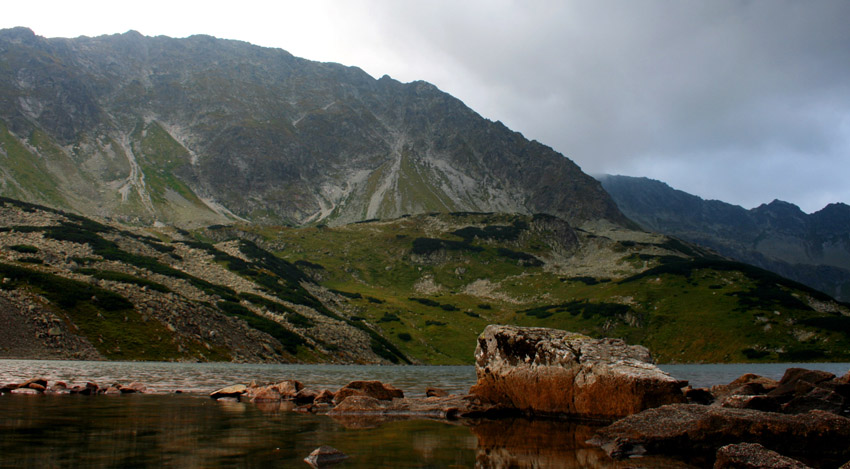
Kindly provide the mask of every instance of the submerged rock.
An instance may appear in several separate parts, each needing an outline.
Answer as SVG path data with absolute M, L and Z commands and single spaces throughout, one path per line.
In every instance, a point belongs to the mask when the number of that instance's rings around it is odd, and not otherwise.
M 314 467 L 323 467 L 341 462 L 349 458 L 349 456 L 342 452 L 330 446 L 321 446 L 312 452 L 303 460 Z
M 552 329 L 489 325 L 480 336 L 475 353 L 477 382 L 469 391 L 484 402 L 533 414 L 566 415 L 585 418 L 614 419 L 666 404 L 686 402 L 681 388 L 687 383 L 673 378 L 655 366 L 647 349 L 641 346 L 630 346 L 617 339 L 594 339 L 580 334 Z

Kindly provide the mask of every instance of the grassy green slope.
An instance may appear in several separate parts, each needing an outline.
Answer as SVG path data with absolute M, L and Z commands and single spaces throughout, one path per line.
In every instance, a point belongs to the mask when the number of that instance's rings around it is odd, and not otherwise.
M 451 215 L 445 214 L 405 218 L 393 221 L 355 224 L 336 228 L 319 227 L 298 229 L 246 228 L 285 248 L 277 254 L 294 263 L 310 267 L 323 285 L 341 293 L 357 308 L 356 318 L 374 326 L 409 356 L 426 363 L 470 363 L 478 333 L 489 323 L 506 323 L 567 329 L 599 337 L 619 337 L 648 346 L 660 362 L 708 362 L 850 360 L 850 320 L 846 306 L 839 305 L 815 291 L 751 266 L 730 262 L 674 240 L 637 233 L 576 230 L 577 242 L 570 248 L 558 244 L 558 236 L 530 217 L 499 215 Z M 833 312 L 812 305 L 831 303 Z M 604 269 L 592 269 L 594 263 L 606 265 Z

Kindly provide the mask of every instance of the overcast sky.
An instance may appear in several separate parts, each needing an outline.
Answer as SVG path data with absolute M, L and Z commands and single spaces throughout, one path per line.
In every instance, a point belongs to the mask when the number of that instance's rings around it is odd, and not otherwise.
M 201 2 L 148 0 L 144 2 L 27 0 L 3 5 L 0 27 L 26 26 L 45 37 L 95 36 L 136 30 L 145 35 L 181 37 L 202 33 L 286 50 L 304 58 L 358 66 L 376 78 L 386 74 L 404 82 L 425 79 L 460 99 L 477 112 L 554 148 L 580 165 L 585 172 L 651 177 L 705 198 L 717 199 L 751 208 L 777 198 L 794 203 L 810 213 L 831 202 L 850 202 L 850 0 L 785 0 L 662 0 L 511 1 L 507 0 L 429 1 L 398 0 L 208 1 Z

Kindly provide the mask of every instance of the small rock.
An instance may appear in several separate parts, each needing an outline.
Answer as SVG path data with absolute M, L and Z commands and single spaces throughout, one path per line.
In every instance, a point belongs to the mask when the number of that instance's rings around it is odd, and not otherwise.
M 428 397 L 445 397 L 449 395 L 447 391 L 441 389 L 428 387 L 430 388 L 427 388 L 425 393 L 427 398 Z
M 30 385 L 34 384 L 39 386 L 43 389 L 47 387 L 48 383 L 46 379 L 42 378 L 33 378 L 22 383 L 17 386 L 21 388 L 31 387 Z
M 309 389 L 302 389 L 295 395 L 294 399 L 296 403 L 301 404 L 310 404 L 314 402 L 316 398 L 319 394 L 317 391 Z
M 296 380 L 285 380 L 274 384 L 280 394 L 282 398 L 289 399 L 294 399 L 299 391 L 301 391 L 304 387 L 302 383 Z
M 245 385 L 241 384 L 237 384 L 220 389 L 210 394 L 211 399 L 217 399 L 225 397 L 239 398 L 246 393 L 248 389 Z
M 794 459 L 784 456 L 757 443 L 741 443 L 724 446 L 717 451 L 714 469 L 769 469 L 773 468 L 784 469 L 811 469 L 810 467 Z
M 314 399 L 314 403 L 332 403 L 334 399 L 335 394 L 329 390 L 323 388 Z
M 403 398 L 404 395 L 402 391 L 390 385 L 382 383 L 379 381 L 353 381 L 342 388 L 335 394 L 334 400 L 337 404 L 341 402 L 347 397 L 356 395 L 372 397 L 379 400 L 391 400 L 395 398 Z
M 121 393 L 144 393 L 147 389 L 145 385 L 141 383 L 137 382 L 133 382 L 126 386 L 121 386 L 120 389 Z
M 744 409 L 750 409 L 771 412 L 780 412 L 780 407 L 776 400 L 768 396 L 758 395 L 733 395 L 725 398 L 721 403 L 721 407 Z
M 47 388 L 43 385 L 38 383 L 30 383 L 24 387 L 35 390 L 40 392 L 44 392 Z
M 322 446 L 311 452 L 309 456 L 303 460 L 314 467 L 322 467 L 341 462 L 349 458 L 349 456 L 342 452 L 330 446 Z
M 683 392 L 688 402 L 696 404 L 709 405 L 714 402 L 715 398 L 714 394 L 707 389 L 703 388 L 693 388 L 689 386 L 685 388 L 684 387 Z
M 256 403 L 266 402 L 267 403 L 277 402 L 281 401 L 282 396 L 278 389 L 272 386 L 269 386 L 256 389 L 252 389 L 250 393 L 253 397 L 252 396 L 252 401 Z

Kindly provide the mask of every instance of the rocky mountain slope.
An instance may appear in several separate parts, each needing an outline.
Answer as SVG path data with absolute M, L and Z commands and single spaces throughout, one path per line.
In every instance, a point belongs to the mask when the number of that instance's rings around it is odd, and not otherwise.
M 575 226 L 550 215 L 456 213 L 423 215 L 329 227 L 283 228 L 251 224 L 213 226 L 192 232 L 166 227 L 132 228 L 2 198 L 0 208 L 0 357 L 82 358 L 229 361 L 470 364 L 477 335 L 490 323 L 562 328 L 595 337 L 618 337 L 650 347 L 658 360 L 667 362 L 777 360 L 850 360 L 850 309 L 821 293 L 765 271 L 724 259 L 700 248 L 660 235 L 632 230 L 602 220 Z
M 825 292 L 844 301 L 850 301 L 850 206 L 841 203 L 831 204 L 813 214 L 806 214 L 795 205 L 777 200 L 750 210 L 716 200 L 707 200 L 676 190 L 661 182 L 648 179 L 623 176 L 605 176 L 599 178 L 625 215 L 647 229 L 673 236 L 709 247 L 726 256 L 767 269 Z
M 95 38 L 45 39 L 22 27 L 0 31 L 0 194 L 91 215 L 144 224 L 159 222 L 188 227 L 240 220 L 298 225 L 320 222 L 334 224 L 436 211 L 485 211 L 552 214 L 573 222 L 603 218 L 620 223 L 626 222 L 598 182 L 581 172 L 573 162 L 543 145 L 481 117 L 456 99 L 425 82 L 403 84 L 386 76 L 377 81 L 357 68 L 300 59 L 282 50 L 204 36 L 181 39 L 142 36 L 136 32 Z

